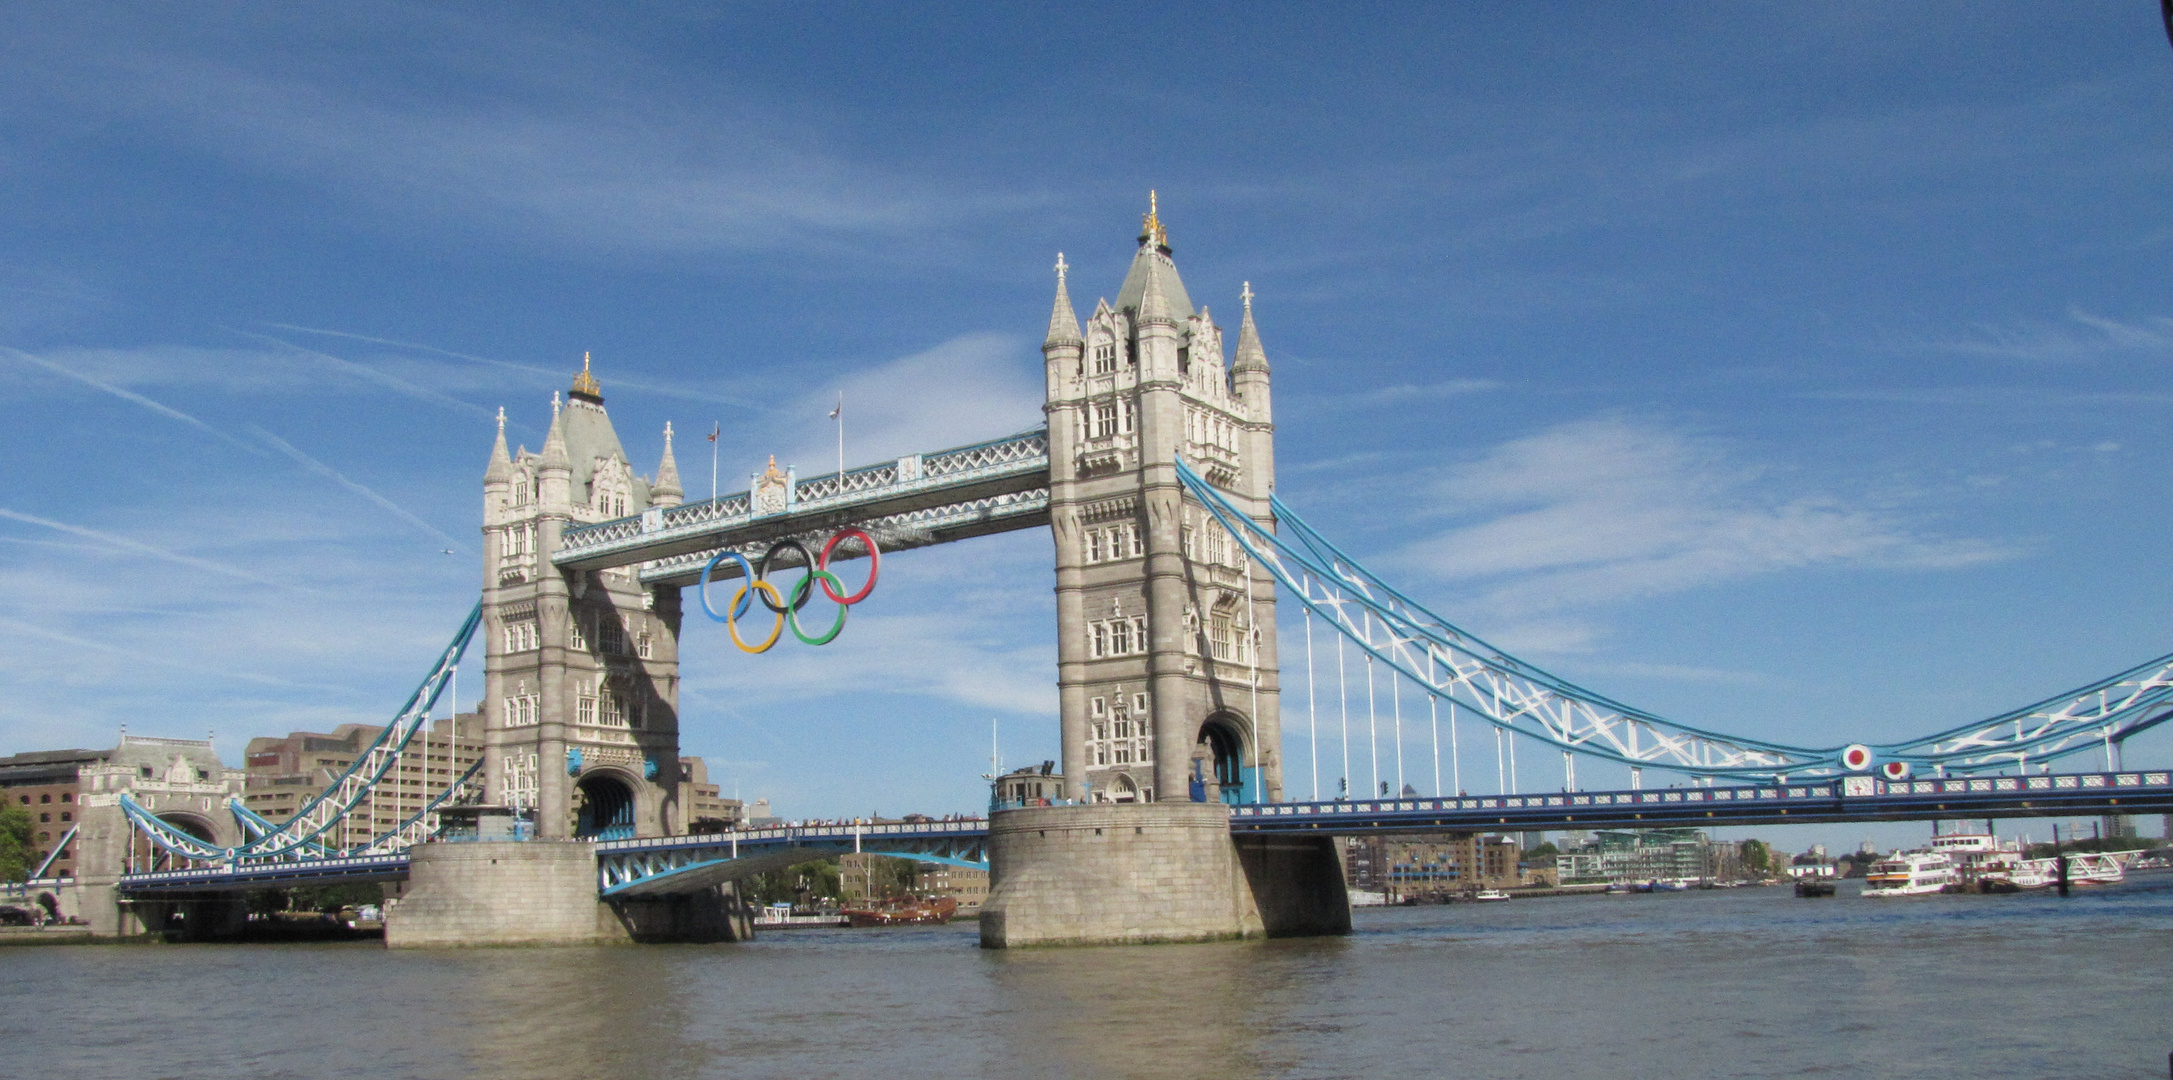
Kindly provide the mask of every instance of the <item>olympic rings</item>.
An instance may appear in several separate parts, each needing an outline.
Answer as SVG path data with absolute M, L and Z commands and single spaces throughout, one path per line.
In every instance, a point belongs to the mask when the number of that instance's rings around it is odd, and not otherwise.
M 757 563 L 735 551 L 721 551 L 707 561 L 697 582 L 700 607 L 714 621 L 725 623 L 732 641 L 741 651 L 756 655 L 775 647 L 787 626 L 802 643 L 819 646 L 835 641 L 847 622 L 848 608 L 867 598 L 876 586 L 880 571 L 880 551 L 873 537 L 861 528 L 841 528 L 822 547 L 819 557 L 799 540 L 789 539 L 774 542 Z M 847 595 L 841 579 L 828 568 L 839 543 L 849 537 L 858 539 L 868 554 L 871 572 L 858 591 Z M 708 589 L 717 566 L 726 559 L 736 562 L 745 583 L 737 589 L 722 614 L 712 605 Z M 826 632 L 810 636 L 798 617 L 818 590 L 838 606 L 837 616 Z M 752 646 L 739 634 L 737 622 L 747 614 L 756 600 L 777 618 L 767 637 Z M 767 578 L 782 552 L 798 552 L 805 574 L 784 594 Z
M 844 628 L 849 610 L 849 605 L 839 603 L 833 625 L 826 633 L 812 638 L 802 629 L 798 617 L 798 608 L 794 607 L 787 616 L 792 633 L 803 643 L 816 646 L 824 645 L 835 639 Z M 823 582 L 825 592 L 842 587 L 837 578 L 827 570 L 814 570 L 807 578 L 803 578 L 796 591 L 812 593 L 811 585 L 817 582 Z
M 720 560 L 730 558 L 739 564 L 744 578 L 751 581 L 756 578 L 755 569 L 745 557 L 736 552 L 725 550 L 711 558 L 705 566 L 698 582 L 698 595 L 703 610 L 713 621 L 730 623 L 746 613 L 747 601 L 743 594 L 735 594 L 735 606 L 729 616 L 718 614 L 710 604 L 708 590 L 714 568 Z
M 817 564 L 818 569 L 827 571 L 833 552 L 841 540 L 849 536 L 856 536 L 861 540 L 870 560 L 870 573 L 864 585 L 859 591 L 848 596 L 832 591 L 830 585 L 835 584 L 841 591 L 842 585 L 833 577 L 831 582 L 825 584 L 824 590 L 829 599 L 842 605 L 853 605 L 866 598 L 875 587 L 880 569 L 880 552 L 873 538 L 863 530 L 849 527 L 840 530 L 825 544 Z
M 728 632 L 734 644 L 744 652 L 751 654 L 766 652 L 777 643 L 784 629 L 790 612 L 778 602 L 765 601 L 766 606 L 778 613 L 775 623 L 767 638 L 758 646 L 750 647 L 738 634 L 736 619 L 726 621 Z M 737 610 L 751 591 L 766 592 L 771 597 L 777 597 L 777 590 L 769 582 L 757 579 L 742 587 L 734 594 L 733 605 Z
M 759 577 L 766 580 L 776 556 L 782 551 L 791 550 L 797 551 L 801 557 L 801 565 L 807 569 L 810 575 L 821 569 L 809 549 L 797 540 L 788 539 L 775 542 L 765 554 L 760 562 Z M 790 608 L 796 612 L 812 599 L 812 588 L 795 587 Z M 765 598 L 764 603 L 774 613 L 783 614 L 785 606 L 772 606 Z

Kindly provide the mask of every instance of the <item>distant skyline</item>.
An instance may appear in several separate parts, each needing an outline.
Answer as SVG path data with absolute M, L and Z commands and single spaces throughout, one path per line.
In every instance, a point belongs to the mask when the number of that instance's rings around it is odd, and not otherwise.
M 501 406 L 512 442 L 535 446 L 586 351 L 635 467 L 653 473 L 669 421 L 689 497 L 707 496 L 712 424 L 727 492 L 774 455 L 808 475 L 834 469 L 836 395 L 853 464 L 1003 435 L 1040 423 L 1040 352 L 1059 250 L 1081 307 L 1116 292 L 1152 187 L 1190 295 L 1232 328 L 1247 280 L 1274 375 L 1281 497 L 1442 614 L 1586 686 L 1698 726 L 1801 744 L 1885 741 L 2000 712 L 2173 650 L 2166 425 L 2172 417 L 2173 56 L 2157 9 L 2141 4 L 1752 4 L 1697 11 L 1275 5 L 996 7 L 959 21 L 905 9 L 743 5 L 498 6 L 14 4 L 0 60 L 0 368 L 13 404 L 0 497 L 0 752 L 111 744 L 117 731 L 217 739 L 229 761 L 248 737 L 388 719 L 475 599 L 481 475 Z M 899 555 L 835 646 L 744 657 L 699 616 L 685 624 L 682 741 L 722 785 L 794 817 L 978 809 L 994 722 L 1011 764 L 1057 757 L 1049 540 L 1032 531 Z M 1758 833 L 1791 844 L 1907 841 L 1923 828 L 1841 826 Z M 1561 785 L 1559 755 L 1534 747 L 1519 770 L 1526 790 Z M 1303 672 L 1286 666 L 1285 740 L 1304 739 Z M 2173 731 L 2132 742 L 2130 764 L 2173 765 Z

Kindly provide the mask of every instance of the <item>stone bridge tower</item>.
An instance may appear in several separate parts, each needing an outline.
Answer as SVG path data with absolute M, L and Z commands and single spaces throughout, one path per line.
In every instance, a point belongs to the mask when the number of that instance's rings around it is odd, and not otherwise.
M 1157 211 L 1150 207 L 1133 261 L 1114 302 L 1100 300 L 1082 328 L 1069 299 L 1061 255 L 1054 306 L 1044 347 L 1050 446 L 1051 515 L 1057 567 L 1058 647 L 1063 766 L 1069 797 L 1093 802 L 1274 801 L 1282 797 L 1274 583 L 1179 484 L 1174 463 L 1179 456 L 1258 520 L 1269 521 L 1274 464 L 1268 366 L 1254 325 L 1248 284 L 1234 362 L 1226 364 L 1223 329 L 1188 298 Z
M 678 588 L 644 588 L 634 567 L 583 572 L 558 570 L 549 561 L 565 528 L 679 504 L 682 494 L 667 424 L 663 457 L 654 479 L 633 470 L 604 408 L 604 396 L 585 359 L 563 406 L 554 393 L 552 423 L 540 452 L 508 453 L 502 412 L 484 483 L 485 577 L 482 586 L 486 664 L 485 733 L 488 801 L 532 813 L 537 835 L 545 838 L 650 836 L 684 832 L 686 824 L 680 793 L 677 648 L 681 616 Z

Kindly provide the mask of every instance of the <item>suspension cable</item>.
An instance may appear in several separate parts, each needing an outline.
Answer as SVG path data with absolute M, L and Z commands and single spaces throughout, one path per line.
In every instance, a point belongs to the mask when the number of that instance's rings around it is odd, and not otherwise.
M 1315 679 L 1312 614 L 1311 608 L 1303 606 L 1306 649 L 1307 702 L 1308 729 L 1311 757 L 1311 780 L 1313 801 L 1319 802 L 1317 710 L 1315 699 Z

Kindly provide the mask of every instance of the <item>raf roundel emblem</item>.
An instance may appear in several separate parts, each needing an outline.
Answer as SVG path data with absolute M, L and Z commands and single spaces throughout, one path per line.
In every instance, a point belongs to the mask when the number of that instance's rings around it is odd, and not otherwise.
M 1845 747 L 1841 755 L 1841 762 L 1846 769 L 1857 772 L 1865 771 L 1871 766 L 1873 758 L 1871 750 L 1866 746 L 1859 744 L 1853 744 Z
M 1911 767 L 1906 761 L 1888 761 L 1881 766 L 1880 773 L 1885 779 L 1892 781 L 1907 780 L 1911 774 Z

